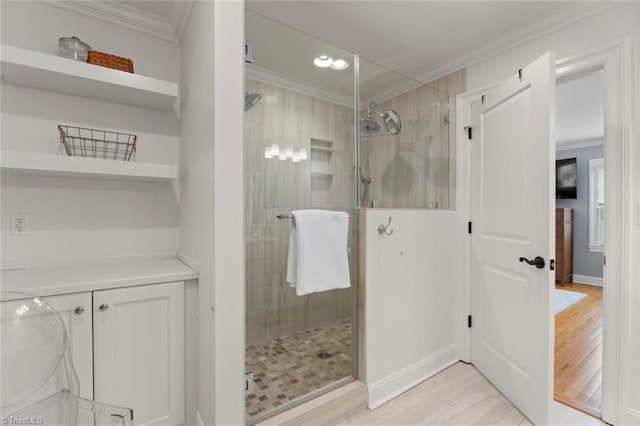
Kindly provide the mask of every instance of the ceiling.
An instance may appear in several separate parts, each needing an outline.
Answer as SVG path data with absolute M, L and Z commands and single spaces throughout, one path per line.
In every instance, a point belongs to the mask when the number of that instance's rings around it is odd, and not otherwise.
M 180 2 L 168 1 L 164 1 L 146 0 L 142 1 L 138 0 L 139 1 L 120 1 L 116 2 L 131 7 L 138 9 L 142 11 L 159 17 L 168 20 L 171 18 L 173 11 L 174 7 L 174 3 L 178 3 Z
M 494 1 L 472 0 L 461 1 L 403 0 L 354 0 L 338 1 L 316 0 L 247 0 L 246 5 L 248 9 L 342 49 L 356 54 L 383 67 L 422 82 L 428 82 L 528 40 L 611 6 L 614 1 Z M 126 18 L 137 10 L 141 16 L 133 22 L 142 30 L 158 34 L 178 42 L 184 28 L 192 0 L 137 0 L 119 1 L 109 0 L 88 3 L 121 6 L 121 10 L 109 8 L 109 15 Z M 73 5 L 83 4 L 74 0 Z
M 246 67 L 247 77 L 283 86 L 310 94 L 327 100 L 345 105 L 352 105 L 354 90 L 354 57 L 352 53 L 248 10 L 245 15 L 245 28 L 246 40 L 253 44 L 253 64 Z M 360 100 L 366 104 L 372 101 L 380 102 L 421 85 L 420 83 L 365 60 L 361 60 L 359 71 Z M 312 61 L 320 55 L 327 55 L 335 59 L 343 59 L 349 61 L 349 68 L 339 71 L 328 68 L 317 68 Z
M 246 3 L 248 9 L 335 45 L 404 75 L 425 82 L 434 79 L 506 47 L 507 42 L 515 43 L 543 32 L 602 7 L 601 2 L 544 1 L 350 1 L 287 1 L 251 0 Z

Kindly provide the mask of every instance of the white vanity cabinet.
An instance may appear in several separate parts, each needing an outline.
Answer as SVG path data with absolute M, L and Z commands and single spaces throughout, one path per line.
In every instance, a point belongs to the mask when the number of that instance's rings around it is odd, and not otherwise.
M 185 376 L 184 281 L 143 285 L 43 297 L 47 302 L 59 312 L 68 332 L 71 353 L 80 384 L 80 396 L 104 403 L 133 408 L 135 426 L 152 425 L 182 425 L 185 421 Z M 40 398 L 48 396 L 60 388 L 54 381 L 38 392 Z M 2 301 L 2 309 L 19 309 L 22 300 Z M 2 387 L 8 389 L 10 384 L 3 380 Z
M 92 320 L 92 298 L 90 292 L 47 297 L 46 300 L 50 305 L 58 311 L 65 325 L 68 335 L 70 351 L 80 386 L 79 393 L 83 398 L 93 399 L 93 376 L 92 347 L 93 343 Z
M 185 422 L 184 394 L 184 282 L 169 283 L 98 291 L 93 292 L 94 334 L 94 378 L 95 400 L 102 402 L 133 408 L 135 425 L 179 425 Z
M 92 311 L 91 292 L 47 297 L 46 301 L 58 311 L 66 327 L 70 349 L 80 386 L 80 395 L 89 399 L 93 399 L 92 326 Z M 24 367 L 12 365 L 0 365 L 1 389 L 3 393 L 8 392 L 13 395 L 15 391 L 25 396 L 30 396 L 15 408 L 23 407 L 49 396 L 68 385 L 64 369 L 58 369 L 44 387 L 37 389 L 31 386 L 38 385 L 32 380 L 28 380 L 11 373 L 18 371 L 31 371 L 35 366 L 44 365 L 49 365 L 56 354 L 30 351 L 30 353 L 20 354 L 14 358 L 18 362 L 25 362 Z M 31 312 L 21 313 L 24 325 L 36 333 L 44 326 L 40 315 L 53 315 Z M 3 322 L 6 316 L 10 322 L 12 317 L 3 313 L 17 311 L 24 304 L 23 299 L 3 301 L 0 308 L 3 314 Z M 12 351 L 13 348 L 2 339 L 1 351 Z M 26 389 L 36 391 L 31 395 Z M 53 330 L 46 327 L 45 332 Z M 25 343 L 25 347 L 29 347 L 30 343 Z M 27 335 L 20 338 L 28 339 Z

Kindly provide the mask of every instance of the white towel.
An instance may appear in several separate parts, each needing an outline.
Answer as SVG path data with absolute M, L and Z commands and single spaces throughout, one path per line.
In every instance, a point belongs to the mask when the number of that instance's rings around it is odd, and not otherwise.
M 335 289 L 350 287 L 350 279 L 347 246 L 349 222 L 348 213 L 322 210 L 299 210 L 291 212 L 294 218 L 291 222 L 289 244 L 287 274 L 287 279 L 291 287 L 295 287 L 298 296 Z

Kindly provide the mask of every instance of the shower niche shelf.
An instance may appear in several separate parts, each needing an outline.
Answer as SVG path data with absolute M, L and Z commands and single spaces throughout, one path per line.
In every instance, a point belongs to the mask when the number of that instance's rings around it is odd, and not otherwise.
M 328 141 L 319 139 L 311 138 L 311 142 L 310 147 L 312 151 L 321 152 L 333 152 L 333 141 Z
M 333 177 L 332 163 L 333 145 L 333 141 L 328 141 L 319 139 L 311 138 L 310 148 L 311 162 L 311 174 L 312 178 L 329 179 Z
M 330 179 L 334 177 L 333 173 L 325 172 L 313 172 L 312 170 L 311 175 L 313 178 Z

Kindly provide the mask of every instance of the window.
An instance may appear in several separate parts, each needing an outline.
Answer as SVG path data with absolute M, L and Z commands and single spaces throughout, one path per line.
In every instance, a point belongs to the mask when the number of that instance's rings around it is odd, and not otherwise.
M 604 176 L 604 159 L 594 159 L 589 161 L 589 246 L 589 251 L 603 253 L 604 235 L 605 211 Z

